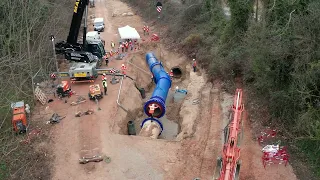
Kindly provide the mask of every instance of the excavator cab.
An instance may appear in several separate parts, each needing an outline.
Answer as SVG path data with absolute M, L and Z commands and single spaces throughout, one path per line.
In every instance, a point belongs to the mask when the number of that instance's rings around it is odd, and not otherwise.
M 62 81 L 61 84 L 60 83 L 57 87 L 57 90 L 56 91 L 59 98 L 66 97 L 66 96 L 70 97 L 72 94 L 72 92 L 68 81 Z
M 26 106 L 24 103 L 24 101 L 21 101 L 13 103 L 12 102 L 11 107 L 13 112 L 12 123 L 14 132 L 16 132 L 16 134 L 21 134 L 26 133 L 27 129 L 27 119 L 26 110 Z

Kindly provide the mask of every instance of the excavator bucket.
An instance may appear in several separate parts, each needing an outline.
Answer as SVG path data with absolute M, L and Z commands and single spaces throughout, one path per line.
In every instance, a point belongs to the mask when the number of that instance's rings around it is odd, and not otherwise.
M 238 161 L 236 166 L 235 177 L 234 179 L 236 180 L 240 180 L 240 172 L 241 162 Z
M 218 180 L 220 178 L 220 174 L 222 166 L 222 159 L 223 158 L 219 157 L 217 159 L 217 165 L 216 166 L 214 175 L 213 180 Z

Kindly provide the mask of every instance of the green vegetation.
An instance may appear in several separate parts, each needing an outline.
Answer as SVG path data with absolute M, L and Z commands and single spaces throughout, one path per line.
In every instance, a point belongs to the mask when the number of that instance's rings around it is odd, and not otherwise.
M 55 67 L 53 63 L 52 46 L 49 35 L 53 34 L 57 37 L 66 38 L 72 15 L 73 2 L 61 0 L 31 0 L 25 1 L 11 0 L 9 1 L 0 1 L 0 65 L 0 180 L 5 179 L 50 179 L 50 171 L 47 161 L 48 156 L 44 156 L 45 151 L 35 151 L 32 144 L 26 145 L 20 142 L 27 136 L 16 136 L 12 131 L 10 103 L 23 100 L 32 107 L 34 106 L 32 91 L 32 77 L 39 71 L 38 75 L 34 79 L 34 83 L 40 82 L 48 79 L 49 73 L 53 71 L 52 67 Z M 33 123 L 31 127 L 35 128 L 37 124 Z
M 320 65 L 320 36 L 320 1 L 316 0 L 285 1 L 263 0 L 258 1 L 258 9 L 256 9 L 256 0 L 229 0 L 227 4 L 222 0 L 188 0 L 180 1 L 163 1 L 163 8 L 160 19 L 155 22 L 164 26 L 168 29 L 166 34 L 171 41 L 166 42 L 184 53 L 190 57 L 196 55 L 198 60 L 213 78 L 218 78 L 228 81 L 233 81 L 235 77 L 241 77 L 248 89 L 261 97 L 255 101 L 267 104 L 270 116 L 269 122 L 282 128 L 284 134 L 294 142 L 295 146 L 309 158 L 309 165 L 315 169 L 320 178 Z M 145 9 L 141 12 L 148 21 L 157 19 L 158 14 L 153 3 L 146 3 L 142 0 L 123 0 L 140 9 Z M 224 12 L 224 6 L 230 7 L 231 16 L 227 17 Z M 295 141 L 296 137 L 300 140 Z

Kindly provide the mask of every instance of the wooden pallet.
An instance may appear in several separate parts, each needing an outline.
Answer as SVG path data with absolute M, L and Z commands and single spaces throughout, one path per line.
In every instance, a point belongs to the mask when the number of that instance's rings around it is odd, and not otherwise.
M 42 105 L 45 105 L 47 102 L 47 97 L 38 86 L 35 88 L 35 94 L 36 98 L 40 101 Z

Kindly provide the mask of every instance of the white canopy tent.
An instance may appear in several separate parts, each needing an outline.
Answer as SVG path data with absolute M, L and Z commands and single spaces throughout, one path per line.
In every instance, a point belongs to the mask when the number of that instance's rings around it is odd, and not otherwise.
M 136 29 L 131 27 L 127 25 L 128 26 L 126 26 L 119 28 L 118 29 L 120 37 L 120 39 L 140 39 L 140 36 Z

